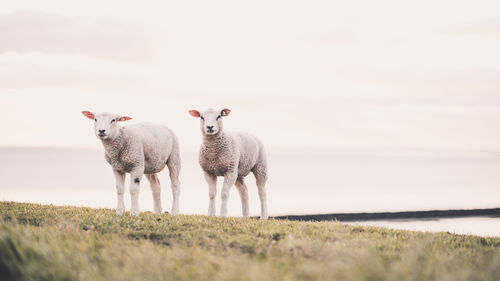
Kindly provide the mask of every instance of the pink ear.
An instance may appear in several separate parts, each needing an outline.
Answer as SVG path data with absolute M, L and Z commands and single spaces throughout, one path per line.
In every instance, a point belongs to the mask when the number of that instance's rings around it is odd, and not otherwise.
M 89 111 L 82 111 L 83 115 L 84 115 L 88 118 L 93 120 L 94 118 L 95 120 L 95 117 L 93 113 Z
M 126 116 L 122 116 L 118 118 L 117 117 L 117 121 L 125 121 L 130 120 L 133 118 Z
M 222 110 L 221 111 L 221 116 L 225 116 L 230 115 L 228 114 L 232 111 L 231 110 L 226 108 Z
M 199 111 L 195 110 L 189 110 L 189 113 L 194 117 L 200 117 L 200 115 Z

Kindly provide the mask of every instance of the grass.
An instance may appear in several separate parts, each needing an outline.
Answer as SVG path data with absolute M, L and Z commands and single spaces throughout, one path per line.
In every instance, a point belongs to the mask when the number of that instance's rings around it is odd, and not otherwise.
M 54 206 L 7 202 L 0 202 L 0 280 L 223 280 L 395 280 L 437 280 L 441 281 L 480 280 L 500 280 L 500 239 L 442 233 L 429 233 L 391 230 L 383 228 L 348 225 L 335 222 L 299 222 L 276 220 L 261 221 L 252 219 L 232 218 L 223 219 L 200 216 L 172 216 L 143 213 L 138 217 L 116 216 L 113 210 Z

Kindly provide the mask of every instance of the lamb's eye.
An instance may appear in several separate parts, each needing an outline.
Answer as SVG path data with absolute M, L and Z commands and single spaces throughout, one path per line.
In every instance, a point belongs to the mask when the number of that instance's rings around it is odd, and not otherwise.
M 205 121 L 203 120 L 205 120 L 203 116 L 200 116 L 201 120 Z
M 220 115 L 215 119 L 218 120 L 221 116 Z
M 96 123 L 97 121 L 96 117 L 95 119 L 94 119 Z
M 112 119 L 111 122 L 112 123 L 116 121 L 115 119 Z

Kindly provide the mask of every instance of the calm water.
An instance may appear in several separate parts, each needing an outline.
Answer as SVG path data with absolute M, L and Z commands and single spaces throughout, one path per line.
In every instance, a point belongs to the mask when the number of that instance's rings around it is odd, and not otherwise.
M 371 221 L 357 222 L 352 224 L 386 227 L 396 229 L 414 230 L 436 232 L 450 232 L 458 234 L 469 234 L 483 236 L 493 236 L 500 237 L 500 218 L 482 217 L 466 217 L 462 218 L 433 219 L 419 220 L 397 220 L 375 221 Z
M 500 152 L 408 151 L 359 151 L 343 150 L 323 152 L 317 151 L 277 150 L 269 149 L 270 177 L 268 184 L 269 215 L 342 212 L 403 211 L 409 210 L 487 208 L 500 207 Z M 116 198 L 113 175 L 110 168 L 103 158 L 102 149 L 88 150 L 45 148 L 0 148 L 0 200 L 47 203 L 66 205 L 115 208 Z M 183 162 L 181 178 L 181 212 L 187 214 L 205 214 L 208 204 L 207 188 L 197 161 L 197 153 L 182 153 Z M 435 231 L 446 231 L 484 235 L 500 235 L 499 219 L 481 218 L 412 222 L 396 221 L 384 222 L 374 222 L 370 224 L 411 229 Z M 170 209 L 171 197 L 167 170 L 160 174 L 164 210 Z M 248 176 L 251 215 L 258 215 L 259 203 L 254 178 Z M 147 181 L 141 184 L 140 205 L 142 210 L 152 210 L 152 199 Z M 241 206 L 237 192 L 233 188 L 229 204 L 229 215 L 241 216 Z M 126 206 L 129 207 L 129 198 L 126 192 Z

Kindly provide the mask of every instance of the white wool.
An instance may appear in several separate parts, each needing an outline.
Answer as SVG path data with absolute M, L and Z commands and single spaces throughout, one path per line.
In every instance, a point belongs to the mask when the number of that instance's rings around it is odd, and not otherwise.
M 115 175 L 118 200 L 116 213 L 121 215 L 125 212 L 124 201 L 124 188 L 125 174 L 130 173 L 131 215 L 139 215 L 138 199 L 140 182 L 144 174 L 150 183 L 153 196 L 155 213 L 161 213 L 162 209 L 160 193 L 161 189 L 157 174 L 167 166 L 169 171 L 173 196 L 172 215 L 177 215 L 179 211 L 180 182 L 178 178 L 181 166 L 179 144 L 177 137 L 170 129 L 164 126 L 148 123 L 141 123 L 124 127 L 119 127 L 118 122 L 130 119 L 116 114 L 105 113 L 95 114 L 88 112 L 82 112 L 90 119 L 95 119 L 95 134 L 101 140 L 105 150 L 105 159 L 111 166 Z
M 230 111 L 226 109 L 219 111 L 210 109 L 203 112 L 193 111 L 189 112 L 196 117 L 200 117 L 200 128 L 203 135 L 203 139 L 199 156 L 199 162 L 204 172 L 205 178 L 209 186 L 209 205 L 208 216 L 215 216 L 215 205 L 216 181 L 218 176 L 224 177 L 224 182 L 221 194 L 221 205 L 220 216 L 223 217 L 227 216 L 227 202 L 229 195 L 230 188 L 235 184 L 240 194 L 242 204 L 242 212 L 244 217 L 248 217 L 249 213 L 248 198 L 248 190 L 243 178 L 252 172 L 255 176 L 261 203 L 261 218 L 265 219 L 268 217 L 265 185 L 267 178 L 267 163 L 265 151 L 262 142 L 252 135 L 234 132 L 224 132 L 222 118 L 228 115 Z

